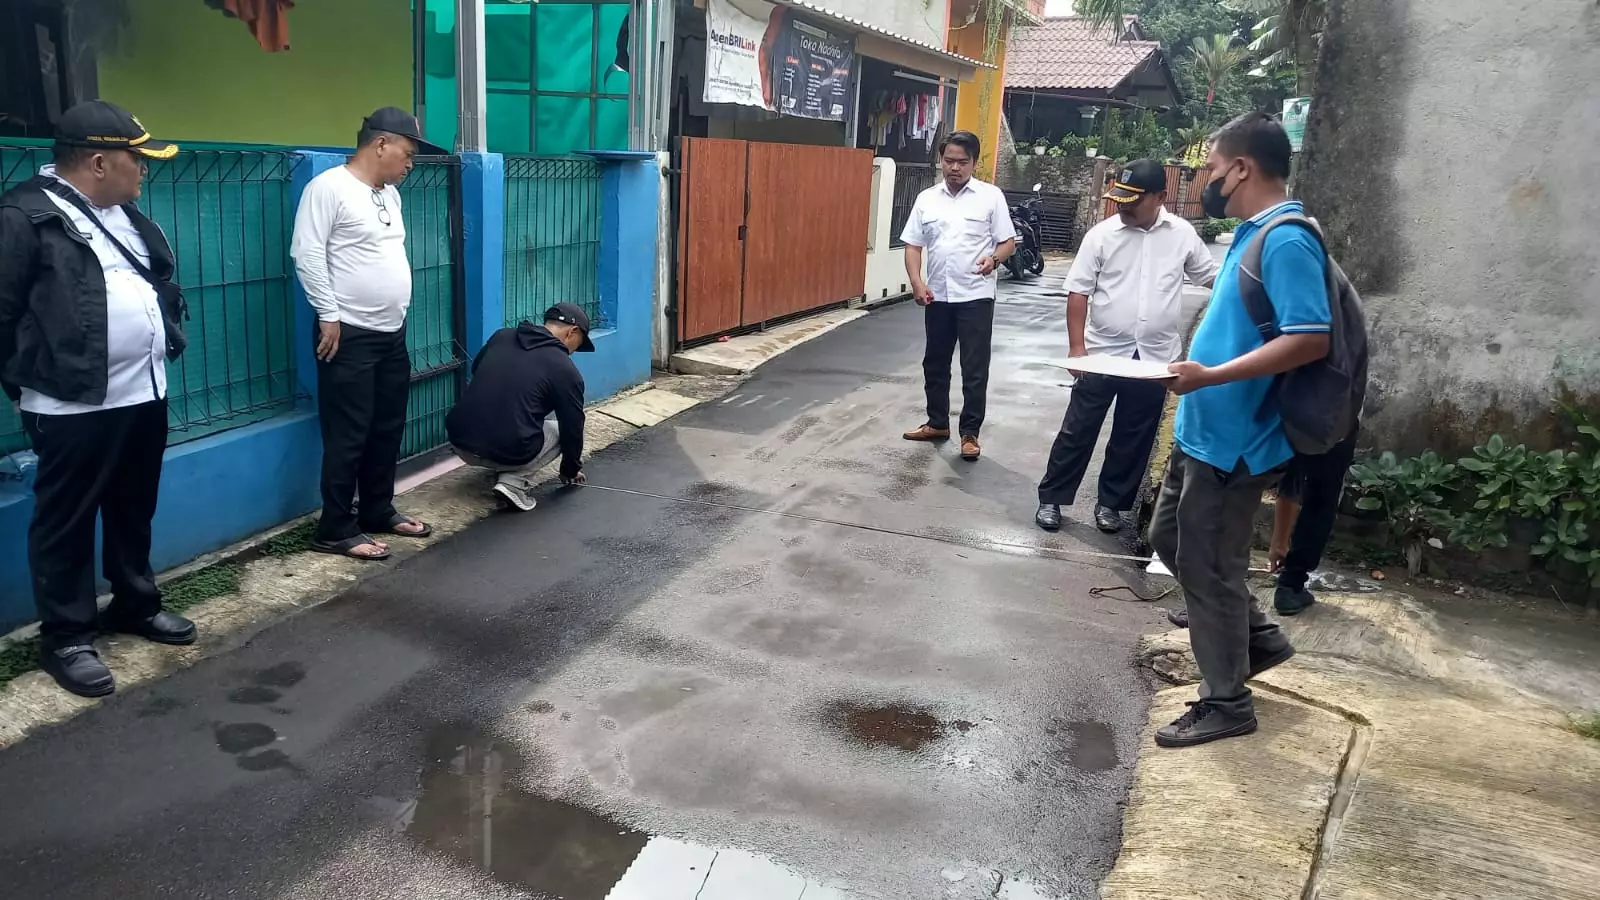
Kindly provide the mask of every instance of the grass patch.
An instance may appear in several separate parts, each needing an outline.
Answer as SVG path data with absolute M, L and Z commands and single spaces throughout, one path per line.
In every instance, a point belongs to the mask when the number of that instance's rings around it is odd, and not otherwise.
M 303 552 L 309 551 L 317 526 L 316 520 L 308 520 L 265 541 L 260 548 L 267 557 L 284 558 Z
M 1573 714 L 1569 716 L 1569 723 L 1571 730 L 1583 737 L 1595 740 L 1600 740 L 1600 712 L 1583 714 Z
M 167 611 L 179 613 L 208 600 L 238 592 L 240 585 L 241 567 L 232 563 L 223 563 L 202 569 L 173 580 L 162 586 L 163 606 Z M 39 639 L 29 638 L 0 648 L 0 686 L 38 667 Z

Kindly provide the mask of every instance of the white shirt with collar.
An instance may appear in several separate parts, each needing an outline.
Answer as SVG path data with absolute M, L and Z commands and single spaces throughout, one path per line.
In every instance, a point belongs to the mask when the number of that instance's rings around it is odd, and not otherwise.
M 1006 199 L 999 188 L 974 178 L 953 195 L 944 181 L 923 191 L 916 200 L 901 237 L 903 243 L 925 249 L 926 282 L 936 302 L 963 302 L 996 298 L 998 274 L 981 275 L 977 270 L 980 259 L 994 253 L 998 245 L 1017 236 Z
M 1210 285 L 1219 267 L 1192 225 L 1163 208 L 1155 225 L 1147 230 L 1127 225 L 1115 214 L 1093 227 L 1085 236 L 1064 284 L 1066 291 L 1090 297 L 1084 347 L 1091 353 L 1100 353 L 1161 363 L 1175 362 L 1182 357 L 1182 298 L 1185 273 L 1196 285 Z
M 19 404 L 24 411 L 40 415 L 71 415 L 145 403 L 165 398 L 167 387 L 165 327 L 157 291 L 109 240 L 101 229 L 69 201 L 48 191 L 44 192 L 94 252 L 102 268 L 106 287 L 108 380 L 105 401 L 99 405 L 59 400 L 24 387 Z M 45 165 L 39 174 L 53 178 L 80 195 L 102 224 L 148 268 L 150 264 L 149 249 L 122 207 L 98 208 L 57 174 L 54 165 Z

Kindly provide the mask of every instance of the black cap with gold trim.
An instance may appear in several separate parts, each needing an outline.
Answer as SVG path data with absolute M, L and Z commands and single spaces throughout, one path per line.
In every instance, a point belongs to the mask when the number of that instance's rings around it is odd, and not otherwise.
M 1135 202 L 1150 193 L 1159 193 L 1167 190 L 1167 180 L 1165 168 L 1161 163 L 1148 159 L 1132 161 L 1118 172 L 1111 187 L 1104 197 L 1117 203 L 1124 204 Z
M 57 122 L 55 139 L 58 144 L 80 147 L 129 150 L 152 159 L 170 159 L 180 151 L 176 144 L 153 139 L 136 117 L 124 109 L 107 101 L 95 100 L 81 103 L 65 111 Z

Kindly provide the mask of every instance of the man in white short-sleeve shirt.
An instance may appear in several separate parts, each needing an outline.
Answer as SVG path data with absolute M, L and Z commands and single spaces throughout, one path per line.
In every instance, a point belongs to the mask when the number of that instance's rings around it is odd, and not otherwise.
M 1095 353 L 1168 364 L 1182 357 L 1182 295 L 1185 274 L 1197 285 L 1210 285 L 1218 266 L 1192 226 L 1166 209 L 1166 167 L 1152 160 L 1138 160 L 1121 169 L 1106 197 L 1119 205 L 1118 213 L 1095 225 L 1085 236 L 1066 280 L 1069 358 Z M 1107 413 L 1115 400 L 1116 411 L 1100 474 L 1094 517 L 1097 527 L 1108 533 L 1120 530 L 1141 486 L 1165 404 L 1166 382 L 1079 374 L 1038 491 L 1037 525 L 1052 532 L 1062 525 L 1061 506 L 1072 504 L 1090 461 Z
M 323 510 L 311 549 L 368 560 L 385 559 L 390 553 L 380 534 L 419 538 L 431 534 L 430 526 L 399 513 L 393 505 L 396 468 L 404 432 L 411 371 L 405 327 L 413 287 L 400 196 L 395 186 L 408 177 L 417 151 L 444 152 L 423 142 L 415 116 L 388 106 L 364 119 L 350 162 L 319 174 L 307 186 L 297 210 L 291 248 L 297 275 L 318 318 L 316 341 L 319 416 L 323 441 L 322 492 Z
M 970 132 L 956 130 L 939 143 L 942 182 L 919 194 L 901 237 L 906 246 L 905 261 L 915 301 L 925 308 L 926 348 L 923 363 L 927 409 L 927 422 L 903 435 L 911 441 L 940 441 L 951 437 L 949 399 L 952 356 L 960 345 L 963 403 L 959 424 L 962 458 L 972 461 L 980 456 L 979 434 L 985 415 L 998 268 L 1015 250 L 1016 233 L 1004 195 L 997 187 L 972 177 L 980 151 L 979 139 Z

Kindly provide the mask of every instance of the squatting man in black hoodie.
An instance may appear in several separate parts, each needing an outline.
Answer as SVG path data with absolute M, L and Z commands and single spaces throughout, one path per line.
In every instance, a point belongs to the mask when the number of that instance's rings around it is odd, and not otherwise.
M 573 303 L 560 303 L 546 311 L 542 326 L 525 321 L 517 327 L 501 329 L 491 336 L 472 364 L 472 377 L 461 399 L 446 418 L 447 432 L 456 454 L 468 465 L 492 469 L 498 473 L 494 491 L 519 511 L 535 509 L 531 477 L 560 451 L 562 458 L 558 475 L 564 484 L 584 484 L 581 459 L 584 423 L 584 380 L 569 354 L 595 349 L 588 335 L 592 325 L 586 313 Z

